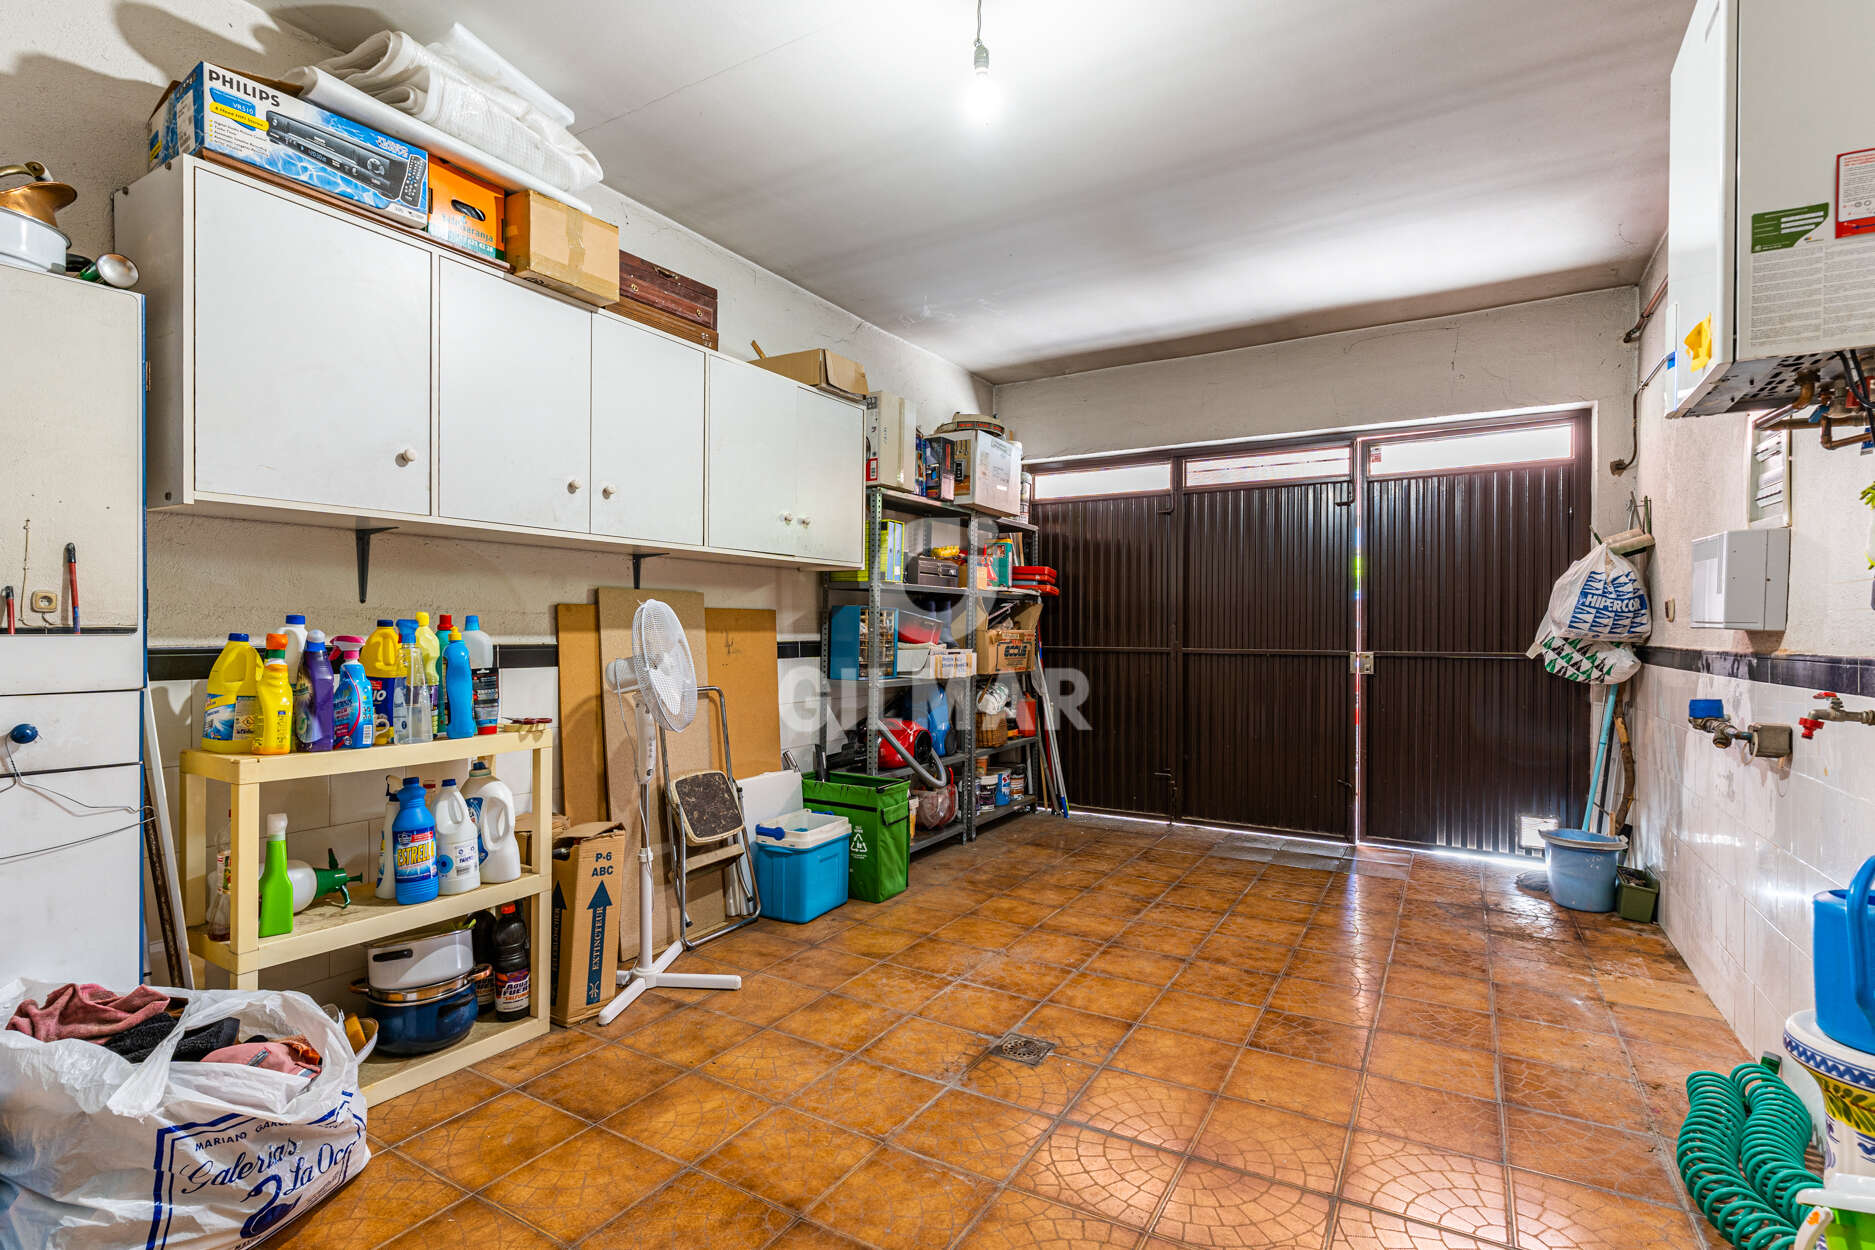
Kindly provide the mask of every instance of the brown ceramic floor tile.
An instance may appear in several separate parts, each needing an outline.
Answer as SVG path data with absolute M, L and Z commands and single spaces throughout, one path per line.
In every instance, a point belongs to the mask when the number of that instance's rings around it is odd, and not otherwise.
M 1109 1061 L 1110 1066 L 1214 1093 L 1223 1085 L 1239 1052 L 1237 1047 L 1211 1040 L 1142 1025 L 1134 1030 Z
M 1636 1132 L 1647 1132 L 1651 1124 L 1636 1084 L 1621 1078 L 1559 1068 L 1504 1055 L 1499 1061 L 1505 1103 Z
M 1333 1124 L 1265 1106 L 1226 1098 L 1218 1101 L 1190 1154 L 1247 1172 L 1326 1193 L 1335 1192 L 1348 1131 L 1344 1124 Z
M 354 1250 L 361 1246 L 376 1246 L 411 1225 L 421 1223 L 464 1197 L 464 1191 L 423 1170 L 397 1153 L 387 1151 L 374 1156 L 366 1168 L 322 1204 L 287 1226 L 269 1242 L 297 1250 Z
M 876 959 L 885 959 L 920 940 L 920 935 L 872 923 L 861 923 L 830 938 L 822 946 Z
M 1050 1003 L 1043 1003 L 1017 1025 L 1017 1032 L 1057 1043 L 1056 1055 L 1093 1063 L 1104 1063 L 1132 1026 L 1127 1022 Z
M 893 1145 L 1000 1183 L 1010 1175 L 1032 1147 L 1053 1126 L 1050 1118 L 958 1090 L 949 1091 L 893 1135 Z
M 1037 925 L 1055 910 L 1056 906 L 1030 901 L 1012 893 L 992 899 L 975 909 L 976 915 L 1010 923 L 1026 928 Z
M 973 982 L 1034 999 L 1045 998 L 1063 984 L 1073 973 L 1064 966 L 1039 963 L 1026 958 L 1006 953 L 993 956 L 972 970 L 967 979 Z
M 1608 1188 L 1635 1197 L 1668 1204 L 1679 1202 L 1680 1187 L 1670 1175 L 1671 1156 L 1651 1134 L 1632 1133 L 1510 1106 L 1505 1113 L 1509 1161 L 1514 1167 Z
M 1266 1010 L 1252 1034 L 1250 1045 L 1299 1058 L 1359 1068 L 1364 1061 L 1368 1033 L 1365 1029 L 1313 1018 Z
M 1243 1051 L 1222 1091 L 1227 1097 L 1264 1104 L 1344 1125 L 1352 1118 L 1360 1077 L 1358 1071 L 1264 1051 L 1251 1049 Z
M 987 987 L 964 983 L 955 985 L 918 1008 L 918 1016 L 979 1034 L 997 1036 L 1007 1033 L 1038 1005 L 1035 1000 Z
M 1496 1098 L 1494 1057 L 1491 1052 L 1457 1047 L 1408 1035 L 1380 1031 L 1375 1034 L 1367 1065 L 1368 1071 L 1384 1076 L 1476 1098 Z
M 1598 978 L 1603 998 L 1613 1005 L 1700 1016 L 1710 1019 L 1721 1019 L 1709 998 L 1693 983 L 1679 980 L 1667 981 L 1628 975 L 1604 974 Z
M 1162 992 L 1160 988 L 1088 972 L 1081 972 L 1073 975 L 1049 997 L 1049 1001 L 1065 1006 L 1128 1021 L 1137 1021 Z
M 810 1214 L 815 1221 L 886 1250 L 918 1250 L 949 1245 L 984 1208 L 994 1191 L 990 1185 L 940 1168 L 888 1147 L 877 1153 L 825 1196 Z
M 912 968 L 946 978 L 960 977 L 979 964 L 992 957 L 993 951 L 959 943 L 947 938 L 933 936 L 922 940 L 890 957 L 889 963 Z
M 1091 940 L 1038 928 L 1026 934 L 1010 945 L 1006 955 L 1019 960 L 1030 960 L 1070 968 L 1079 967 L 1101 949 L 1101 945 Z
M 1117 945 L 1178 958 L 1186 958 L 1198 949 L 1206 938 L 1202 932 L 1149 922 L 1141 922 L 1127 926 L 1114 940 Z
M 757 1030 L 751 1024 L 712 1012 L 692 1010 L 658 1019 L 627 1034 L 621 1039 L 624 1045 L 639 1052 L 679 1066 L 694 1067 L 706 1062 L 752 1035 Z
M 437 1250 L 441 1247 L 473 1246 L 480 1250 L 551 1250 L 556 1244 L 541 1233 L 479 1199 L 468 1198 L 385 1245 L 383 1250 Z M 293 1237 L 294 1227 L 289 1227 L 277 1244 L 303 1250 L 303 1244 Z M 348 1240 L 342 1243 L 353 1250 L 366 1242 Z
M 1095 1077 L 1069 1110 L 1069 1119 L 1177 1152 L 1187 1149 L 1194 1139 L 1213 1099 L 1212 1094 L 1109 1068 Z
M 920 1018 L 910 1018 L 893 1028 L 860 1053 L 869 1060 L 942 1082 L 953 1080 L 985 1049 L 989 1039 L 966 1030 Z
M 746 928 L 708 944 L 708 953 L 716 960 L 750 971 L 769 969 L 775 964 L 806 949 L 806 943 L 756 928 Z
M 1613 1015 L 1594 997 L 1569 993 L 1551 993 L 1525 985 L 1503 985 L 1495 993 L 1495 1009 L 1498 1015 L 1550 1025 L 1601 1033 L 1615 1032 Z
M 1247 1040 L 1261 1014 L 1260 1008 L 1230 1001 L 1208 998 L 1177 990 L 1170 990 L 1154 1003 L 1140 1023 L 1145 1025 L 1199 1035 L 1240 1047 Z
M 1226 963 L 1212 962 L 1202 957 L 1187 966 L 1171 983 L 1171 990 L 1206 997 L 1222 999 L 1248 1006 L 1262 1007 L 1278 980 L 1275 973 L 1248 970 Z
M 942 1085 L 902 1071 L 856 1058 L 826 1074 L 794 1098 L 794 1105 L 814 1114 L 860 1132 L 880 1136 L 892 1131 L 940 1093 Z
M 757 1118 L 770 1104 L 755 1095 L 695 1073 L 690 1072 L 603 1121 L 606 1127 L 680 1160 L 693 1161 Z
M 1612 1035 L 1573 1030 L 1502 1017 L 1498 1022 L 1497 1043 L 1499 1051 L 1504 1055 L 1602 1074 L 1624 1072 L 1626 1058 L 1620 1040 Z M 1689 1069 L 1682 1069 L 1679 1074 L 1681 1080 Z
M 784 1207 L 801 1212 L 875 1149 L 876 1143 L 860 1135 L 787 1108 L 776 1108 L 732 1137 L 701 1163 L 703 1169 Z
M 1722 1019 L 1630 1006 L 1617 1006 L 1612 1009 L 1616 1030 L 1629 1042 L 1674 1047 L 1712 1056 L 1711 1068 L 1728 1068 L 1748 1059 L 1731 1029 Z
M 1365 1079 L 1355 1125 L 1359 1128 L 1449 1149 L 1487 1159 L 1504 1157 L 1498 1103 L 1389 1079 L 1370 1073 Z
M 552 1147 L 586 1127 L 577 1117 L 517 1092 L 508 1092 L 405 1142 L 400 1151 L 464 1188 L 477 1189 Z
M 868 1250 L 857 1242 L 839 1234 L 808 1222 L 801 1222 L 792 1226 L 770 1245 L 766 1250 Z
M 957 1250 L 1132 1250 L 1139 1237 L 1138 1232 L 1017 1190 L 1010 1190 L 998 1197 Z
M 596 1250 L 759 1250 L 794 1219 L 793 1214 L 728 1186 L 710 1176 L 691 1171 L 640 1202 L 584 1246 Z
M 992 1055 L 980 1060 L 964 1074 L 961 1085 L 971 1091 L 1049 1115 L 1058 1115 L 1069 1106 L 1094 1075 L 1095 1068 L 1070 1058 L 1053 1055 L 1034 1067 Z
M 874 961 L 869 958 L 841 950 L 824 947 L 812 947 L 769 967 L 768 974 L 825 989 L 832 989 L 873 966 Z
M 880 906 L 868 909 L 864 916 L 868 922 L 926 937 L 958 917 L 955 910 L 924 905 L 920 903 L 907 901 L 908 895 L 901 898 Z
M 1677 1208 L 1664 1208 L 1635 1199 L 1513 1169 L 1512 1176 L 1517 1244 L 1527 1250 L 1695 1250 L 1696 1244 L 1687 1220 Z
M 1152 1229 L 1155 1235 L 1195 1246 L 1218 1247 L 1256 1247 L 1271 1250 L 1317 1250 L 1325 1241 L 1332 1203 L 1328 1197 L 1193 1159 L 1185 1165 Z
M 486 1189 L 484 1196 L 562 1241 L 573 1241 L 586 1236 L 678 1172 L 681 1166 L 603 1128 L 590 1128 L 500 1178 Z
M 601 1024 L 595 1016 L 579 1023 L 578 1030 L 605 1041 L 617 1041 L 627 1034 L 665 1016 L 686 1010 L 690 1004 L 654 990 L 641 995 L 630 1008 L 606 1024 Z
M 503 1092 L 501 1086 L 471 1070 L 451 1074 L 418 1090 L 370 1107 L 368 1121 L 371 1136 L 388 1145 L 393 1145 L 473 1108 Z
M 1390 971 L 1385 988 L 1387 994 L 1476 1011 L 1488 1011 L 1491 1007 L 1490 985 L 1487 981 L 1469 976 L 1402 965 Z
M 1105 942 L 1113 937 L 1130 923 L 1130 917 L 1105 915 L 1090 912 L 1073 905 L 1062 907 L 1041 923 L 1041 928 Z
M 1296 953 L 1290 946 L 1220 933 L 1206 938 L 1196 953 L 1199 960 L 1241 971 L 1279 974 L 1288 967 Z
M 1485 1243 L 1439 1227 L 1406 1220 L 1396 1215 L 1343 1202 L 1337 1207 L 1334 1233 L 1328 1250 L 1490 1250 Z
M 1501 1242 L 1509 1240 L 1509 1220 L 1504 1170 L 1501 1164 L 1359 1131 L 1352 1138 L 1340 1193 L 1347 1199 L 1471 1236 Z
M 1447 1044 L 1481 1050 L 1493 1050 L 1493 1022 L 1490 1014 L 1389 996 L 1382 1003 L 1378 1019 L 1379 1028 Z
M 1274 987 L 1267 1004 L 1270 1009 L 1366 1028 L 1372 1025 L 1379 1003 L 1379 996 L 1352 988 L 1285 975 Z
M 1185 962 L 1182 958 L 1115 946 L 1110 946 L 1088 964 L 1086 970 L 1104 975 L 1118 977 L 1159 988 L 1167 986 L 1184 968 Z
M 992 951 L 1001 951 L 1028 932 L 1028 926 L 1009 923 L 973 913 L 959 918 L 935 932 L 933 938 Z
M 766 974 L 744 975 L 741 990 L 720 994 L 710 1002 L 711 1010 L 760 1026 L 767 1026 L 817 999 L 824 992 L 818 988 Z
M 531 1080 L 523 1088 L 527 1093 L 582 1118 L 596 1121 L 606 1117 L 681 1075 L 684 1069 L 619 1046 L 608 1045 Z
M 1019 1188 L 1055 1202 L 1086 1210 L 1109 1221 L 1139 1229 L 1147 1227 L 1179 1168 L 1179 1156 L 1133 1141 L 1065 1123 L 1044 1140 L 1013 1183 Z
M 1390 968 L 1383 952 L 1380 956 L 1354 956 L 1344 952 L 1328 952 L 1299 949 L 1283 968 L 1284 974 L 1374 993 L 1379 993 Z
M 474 1066 L 472 1071 L 508 1085 L 519 1085 L 534 1077 L 588 1052 L 603 1044 L 599 1038 L 576 1029 L 564 1029 L 555 1027 L 547 1036 L 502 1053 Z M 372 1122 L 374 1132 L 378 1127 L 375 1107 Z
M 949 980 L 928 973 L 883 962 L 839 985 L 837 992 L 860 1001 L 909 1012 L 949 986 Z
M 780 1020 L 775 1026 L 780 1031 L 845 1052 L 857 1051 L 902 1018 L 902 1012 L 835 994 L 827 994 Z
M 782 1100 L 792 1096 L 823 1075 L 844 1058 L 840 1052 L 770 1031 L 753 1036 L 703 1065 L 701 1070 L 709 1075 L 770 1099 Z

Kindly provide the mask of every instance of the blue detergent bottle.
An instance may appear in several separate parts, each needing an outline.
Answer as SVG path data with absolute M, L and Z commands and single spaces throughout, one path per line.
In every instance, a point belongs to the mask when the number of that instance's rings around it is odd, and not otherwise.
M 459 629 L 451 629 L 449 641 L 443 650 L 447 737 L 451 740 L 476 736 L 477 730 L 473 701 L 474 687 L 469 651 Z
M 425 902 L 436 898 L 439 892 L 434 819 L 425 802 L 425 791 L 420 778 L 406 777 L 397 796 L 399 811 L 393 822 L 395 895 L 398 903 L 404 905 Z

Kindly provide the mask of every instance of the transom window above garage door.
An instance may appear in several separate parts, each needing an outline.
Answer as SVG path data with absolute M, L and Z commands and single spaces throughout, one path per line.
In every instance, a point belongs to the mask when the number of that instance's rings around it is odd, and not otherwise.
M 1433 472 L 1459 471 L 1570 460 L 1574 454 L 1574 426 L 1569 422 L 1511 429 L 1377 443 L 1370 447 L 1367 470 L 1369 478 Z
M 1187 488 L 1289 481 L 1343 479 L 1350 474 L 1352 453 L 1347 445 L 1330 447 L 1245 453 L 1187 460 L 1184 467 L 1184 483 Z
M 1170 492 L 1172 484 L 1171 462 L 1167 460 L 1086 469 L 1040 472 L 1035 474 L 1033 498 L 1038 501 L 1052 501 L 1104 496 Z

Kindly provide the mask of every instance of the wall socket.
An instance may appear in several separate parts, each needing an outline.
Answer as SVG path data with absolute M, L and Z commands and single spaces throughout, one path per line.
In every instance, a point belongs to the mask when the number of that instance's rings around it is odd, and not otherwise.
M 30 591 L 29 604 L 30 609 L 37 613 L 47 614 L 57 611 L 59 604 L 59 597 L 56 592 L 43 590 Z

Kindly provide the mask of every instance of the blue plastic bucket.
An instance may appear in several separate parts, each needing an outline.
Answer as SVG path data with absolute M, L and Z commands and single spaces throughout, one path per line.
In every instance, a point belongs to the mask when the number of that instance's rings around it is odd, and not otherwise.
M 1619 857 L 1628 845 L 1624 838 L 1575 829 L 1561 829 L 1541 832 L 1546 844 L 1550 893 L 1555 902 L 1567 909 L 1604 914 L 1615 909 L 1618 881 L 1617 866 Z
M 778 844 L 760 836 L 755 841 L 755 868 L 763 916 L 802 925 L 849 901 L 849 837 L 842 835 L 807 849 Z
M 1817 1027 L 1832 1040 L 1859 1051 L 1875 1053 L 1875 984 L 1871 984 L 1871 969 L 1875 967 L 1875 925 L 1870 924 L 1870 889 L 1875 877 L 1875 857 L 1863 863 L 1847 889 L 1820 892 L 1813 897 L 1813 969 Z

